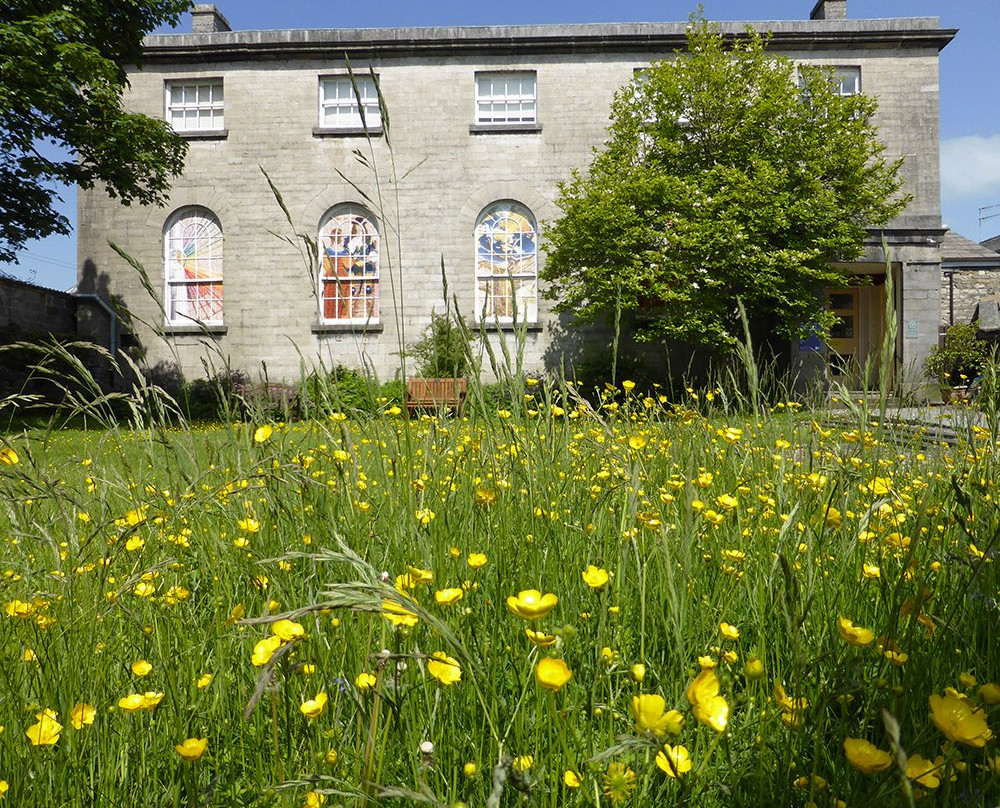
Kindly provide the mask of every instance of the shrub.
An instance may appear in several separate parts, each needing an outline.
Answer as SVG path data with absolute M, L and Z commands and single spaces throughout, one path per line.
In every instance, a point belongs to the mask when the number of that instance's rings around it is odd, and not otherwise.
M 965 386 L 980 374 L 990 355 L 990 348 L 987 342 L 979 337 L 978 329 L 974 324 L 956 323 L 947 329 L 944 346 L 933 349 L 925 362 L 924 369 L 926 376 L 937 380 L 942 386 Z
M 420 375 L 427 378 L 449 378 L 466 376 L 471 365 L 471 335 L 461 324 L 453 322 L 451 316 L 435 314 L 421 338 L 410 347 L 408 354 L 417 360 L 417 370 Z

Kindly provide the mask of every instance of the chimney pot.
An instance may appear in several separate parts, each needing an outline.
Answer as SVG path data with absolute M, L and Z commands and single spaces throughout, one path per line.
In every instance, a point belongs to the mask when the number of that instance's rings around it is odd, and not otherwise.
M 847 18 L 847 0 L 817 0 L 817 1 L 810 15 L 810 20 L 841 20 Z
M 197 4 L 192 9 L 192 32 L 198 34 L 225 32 L 231 30 L 228 20 L 218 10 L 214 4 Z

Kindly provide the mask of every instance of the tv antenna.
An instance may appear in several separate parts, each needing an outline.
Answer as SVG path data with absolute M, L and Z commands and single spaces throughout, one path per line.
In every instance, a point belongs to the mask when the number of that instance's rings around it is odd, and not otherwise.
M 982 237 L 982 230 L 984 221 L 1000 218 L 1000 204 L 996 204 L 978 208 L 979 218 L 979 236 Z

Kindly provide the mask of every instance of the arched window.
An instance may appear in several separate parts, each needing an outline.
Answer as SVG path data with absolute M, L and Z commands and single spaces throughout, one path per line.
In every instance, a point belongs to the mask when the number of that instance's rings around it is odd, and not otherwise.
M 189 207 L 176 212 L 167 222 L 164 240 L 166 291 L 166 316 L 169 325 L 218 325 L 223 323 L 223 234 L 218 220 L 212 212 L 202 207 Z
M 532 323 L 537 320 L 537 236 L 534 218 L 528 209 L 512 201 L 505 201 L 491 205 L 480 215 L 476 228 L 476 317 L 482 322 L 510 323 L 515 321 Z
M 327 323 L 363 324 L 377 322 L 379 315 L 379 263 L 380 237 L 374 220 L 368 212 L 358 206 L 343 206 L 332 210 L 320 228 L 320 257 L 319 288 L 321 321 Z

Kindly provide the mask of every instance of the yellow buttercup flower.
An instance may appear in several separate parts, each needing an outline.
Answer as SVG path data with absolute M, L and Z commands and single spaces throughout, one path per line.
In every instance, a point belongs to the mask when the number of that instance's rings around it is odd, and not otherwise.
M 427 664 L 428 673 L 443 685 L 451 685 L 457 683 L 461 680 L 462 671 L 458 661 L 441 651 L 436 651 Z
M 148 691 L 143 694 L 131 694 L 119 700 L 118 704 L 119 708 L 126 712 L 149 711 L 153 710 L 162 700 L 165 695 L 161 692 Z
M 50 709 L 46 709 L 36 714 L 37 723 L 29 727 L 25 732 L 31 744 L 35 746 L 50 746 L 58 743 L 63 726 L 57 721 L 58 714 Z
M 355 678 L 355 684 L 359 690 L 364 691 L 372 689 L 377 684 L 377 678 L 373 674 L 366 672 L 362 672 Z
M 740 633 L 737 627 L 725 622 L 721 622 L 718 627 L 724 638 L 735 641 L 739 638 Z
M 256 667 L 261 667 L 267 664 L 277 649 L 281 646 L 282 642 L 281 638 L 275 635 L 273 635 L 259 641 L 254 647 L 252 655 L 252 664 Z
M 134 662 L 130 665 L 133 674 L 138 677 L 143 677 L 148 675 L 152 671 L 153 667 L 151 663 L 143 659 L 141 659 Z
M 987 724 L 985 713 L 968 699 L 950 694 L 943 695 L 932 694 L 929 699 L 932 720 L 942 733 L 951 741 L 981 748 L 994 736 Z
M 214 678 L 213 674 L 209 673 L 205 673 L 198 678 L 195 683 L 197 688 L 203 690 L 209 687 L 212 682 Z
M 667 744 L 658 752 L 655 761 L 656 765 L 668 776 L 672 778 L 678 778 L 683 774 L 690 771 L 693 767 L 687 748 L 680 745 L 673 747 Z
M 553 634 L 547 634 L 542 631 L 534 631 L 530 628 L 526 628 L 525 633 L 531 643 L 538 647 L 549 647 L 555 644 L 558 638 Z
M 463 597 L 464 591 L 460 588 L 449 588 L 436 591 L 434 596 L 435 602 L 439 605 L 452 605 Z
M 876 773 L 886 769 L 892 764 L 892 756 L 864 739 L 846 738 L 844 742 L 844 750 L 849 763 L 855 768 L 865 773 Z
M 204 753 L 207 747 L 207 738 L 188 738 L 180 744 L 175 745 L 175 749 L 178 755 L 184 760 L 190 762 L 197 761 Z
M 273 432 L 273 427 L 270 425 L 262 425 L 255 430 L 253 437 L 254 442 L 258 443 L 262 443 L 268 440 L 271 436 Z
M 303 625 L 287 619 L 281 619 L 271 625 L 272 634 L 278 637 L 284 642 L 288 642 L 305 636 L 305 631 Z
M 988 705 L 993 706 L 1000 704 L 1000 685 L 993 683 L 987 683 L 980 687 L 979 694 L 980 698 Z
M 0 464 L 13 466 L 19 464 L 19 457 L 14 449 L 10 447 L 0 448 Z
M 474 569 L 479 569 L 487 564 L 487 556 L 483 553 L 470 553 L 467 558 L 467 562 L 470 567 Z
M 413 612 L 404 606 L 392 600 L 384 600 L 382 607 L 382 616 L 396 627 L 412 627 L 416 625 L 419 619 L 417 614 Z
M 567 788 L 574 789 L 578 788 L 583 784 L 578 773 L 572 770 L 566 770 L 563 775 L 563 782 Z
M 328 702 L 328 695 L 323 691 L 321 691 L 312 699 L 307 700 L 300 705 L 300 712 L 308 718 L 314 718 L 318 717 L 323 713 Z
M 260 529 L 260 523 L 251 517 L 247 517 L 243 519 L 237 520 L 237 525 L 240 530 L 247 533 L 257 533 Z
M 563 688 L 572 678 L 572 672 L 562 659 L 546 657 L 539 660 L 535 670 L 537 683 L 546 689 L 557 692 Z
M 665 699 L 657 694 L 640 694 L 632 698 L 631 709 L 635 722 L 636 727 L 639 732 L 647 732 L 659 737 L 669 734 L 675 736 L 680 734 L 684 725 L 684 717 L 678 710 L 667 710 Z
M 944 761 L 943 756 L 939 756 L 933 761 L 929 761 L 917 753 L 908 757 L 906 765 L 906 774 L 909 779 L 915 780 L 923 786 L 930 789 L 936 789 L 940 784 Z
M 630 678 L 637 683 L 642 683 L 646 674 L 646 668 L 644 664 L 640 663 L 635 663 L 630 670 Z
M 558 604 L 558 597 L 550 592 L 543 595 L 539 590 L 521 590 L 517 596 L 509 596 L 506 602 L 510 611 L 522 619 L 533 620 L 546 616 Z
M 312 790 L 306 793 L 305 798 L 304 808 L 320 808 L 325 803 L 326 799 L 325 795 L 317 791 Z
M 725 699 L 719 695 L 720 683 L 713 670 L 703 670 L 688 686 L 686 695 L 692 707 L 692 712 L 697 720 L 718 732 L 724 732 L 728 723 L 729 706 Z
M 79 730 L 86 726 L 93 724 L 96 716 L 96 708 L 86 703 L 78 703 L 72 709 L 70 713 L 70 718 L 71 724 L 75 729 Z
M 864 627 L 856 626 L 849 619 L 839 616 L 837 622 L 837 630 L 842 639 L 850 644 L 857 646 L 866 646 L 873 642 L 875 636 L 872 631 Z
M 609 577 L 608 571 L 589 564 L 582 574 L 583 579 L 590 588 L 599 589 L 603 587 L 608 583 Z

